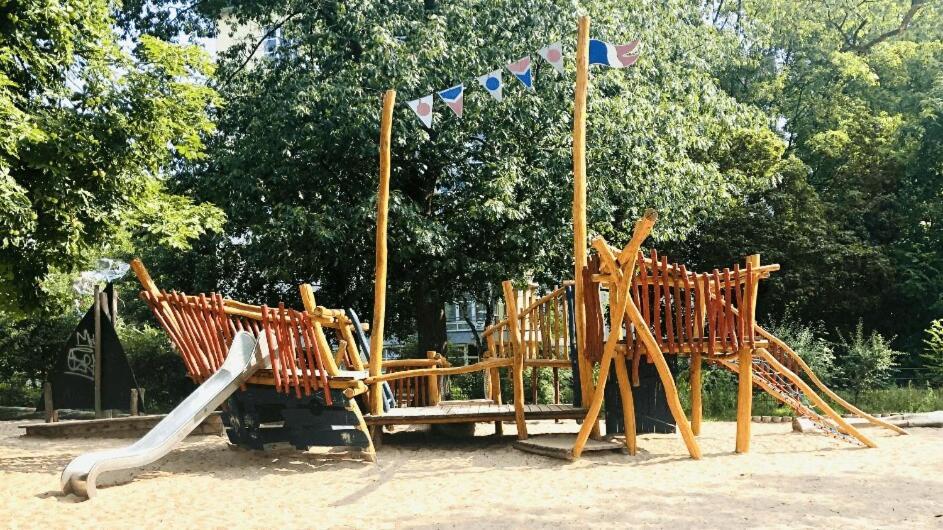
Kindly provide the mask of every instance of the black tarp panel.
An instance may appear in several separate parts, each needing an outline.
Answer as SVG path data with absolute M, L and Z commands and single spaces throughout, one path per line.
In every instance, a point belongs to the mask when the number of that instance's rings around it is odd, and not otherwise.
M 55 409 L 94 409 L 95 341 L 95 308 L 94 303 L 66 341 L 63 351 L 49 377 L 53 391 L 53 401 Z M 102 371 L 102 410 L 126 410 L 130 409 L 130 390 L 138 386 L 114 327 L 104 310 L 101 316 Z M 115 292 L 110 282 L 104 291 L 110 303 Z M 139 398 L 139 410 L 144 411 L 143 399 Z M 41 398 L 38 409 L 45 408 Z

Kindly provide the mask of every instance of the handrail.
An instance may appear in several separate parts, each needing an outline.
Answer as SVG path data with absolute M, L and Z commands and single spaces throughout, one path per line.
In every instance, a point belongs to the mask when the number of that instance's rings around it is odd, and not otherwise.
M 533 301 L 528 300 L 530 289 L 515 292 L 514 304 L 522 300 L 526 306 L 516 316 L 525 363 L 536 362 L 548 359 L 562 361 L 569 361 L 569 303 L 566 298 L 567 281 L 563 285 L 540 297 Z M 507 318 L 489 326 L 482 332 L 482 337 L 487 343 L 487 358 L 506 358 L 513 355 L 510 324 Z
M 814 373 L 805 361 L 791 348 L 783 341 L 760 326 L 755 324 L 754 328 L 759 334 L 774 344 L 791 358 L 796 363 L 815 385 L 817 388 L 848 411 L 855 414 L 868 421 L 874 425 L 883 427 L 903 435 L 909 434 L 904 429 L 874 417 L 849 403 L 822 383 L 822 382 Z
M 499 367 L 511 366 L 513 360 L 509 359 L 492 359 L 468 365 L 446 368 L 440 368 L 436 367 L 402 370 L 390 372 L 373 377 L 369 377 L 365 379 L 365 383 L 369 385 L 386 381 L 433 375 L 456 375 L 486 370 Z
M 417 358 L 384 360 L 383 368 L 404 369 L 426 367 L 431 367 L 435 366 L 440 367 L 450 367 L 451 363 L 446 359 L 437 353 L 437 357 L 433 358 Z

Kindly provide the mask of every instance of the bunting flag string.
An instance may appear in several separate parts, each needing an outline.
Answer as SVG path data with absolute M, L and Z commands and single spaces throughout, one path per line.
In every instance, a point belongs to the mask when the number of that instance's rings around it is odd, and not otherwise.
M 463 106 L 463 99 L 464 85 L 460 84 L 438 92 L 439 96 L 453 112 L 458 118 L 462 118 Z
M 559 41 L 539 50 L 538 54 L 552 66 L 555 70 L 561 74 L 564 73 L 562 46 Z
M 530 56 L 526 56 L 512 63 L 511 63 L 506 66 L 509 71 L 528 89 L 535 90 L 533 80 Z
M 617 45 L 597 39 L 589 39 L 589 65 L 602 65 L 614 68 L 623 68 L 635 65 L 640 55 L 638 49 L 640 41 L 636 40 L 624 45 Z M 457 118 L 463 118 L 465 83 L 460 83 L 452 87 L 406 102 L 424 126 L 431 129 L 433 125 L 433 101 L 435 93 L 449 107 Z M 504 66 L 527 90 L 537 91 L 534 84 L 534 74 L 531 55 L 528 55 Z M 499 68 L 489 73 L 476 77 L 477 82 L 498 102 L 504 101 L 503 69 Z M 563 48 L 561 42 L 554 42 L 538 50 L 537 54 L 561 74 L 565 73 Z

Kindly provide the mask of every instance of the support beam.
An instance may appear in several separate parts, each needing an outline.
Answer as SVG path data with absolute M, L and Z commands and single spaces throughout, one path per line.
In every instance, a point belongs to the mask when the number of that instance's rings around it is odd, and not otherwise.
M 605 386 L 613 362 L 616 357 L 615 352 L 620 334 L 614 331 L 622 328 L 628 300 L 628 289 L 631 282 L 629 277 L 623 277 L 622 271 L 616 267 L 610 267 L 617 278 L 615 286 L 615 296 L 611 295 L 616 306 L 610 328 L 612 330 L 606 340 L 602 357 L 599 368 L 598 383 L 588 404 L 584 401 L 583 405 L 587 407 L 587 413 L 572 449 L 572 458 L 579 458 L 594 428 L 603 403 Z M 604 240 L 600 237 L 594 241 L 594 245 L 604 263 L 614 264 L 615 259 Z
M 94 350 L 94 410 L 96 419 L 104 417 L 102 406 L 101 392 L 102 384 L 102 355 L 101 326 L 102 294 L 99 286 L 95 284 L 94 293 L 94 340 L 93 344 Z
M 429 404 L 434 406 L 439 404 L 440 400 L 439 381 L 438 383 L 439 375 L 437 374 L 432 374 L 428 376 L 428 386 L 427 390 L 429 399 Z M 427 351 L 426 354 L 428 359 L 435 360 L 437 356 L 436 351 Z
M 645 346 L 649 356 L 653 360 L 665 390 L 667 403 L 691 457 L 695 459 L 701 459 L 701 451 L 682 408 L 673 377 L 661 351 L 637 307 L 633 303 L 627 304 L 629 316 Z
M 749 451 L 750 443 L 753 384 L 753 376 L 752 363 L 753 351 L 752 347 L 744 346 L 738 351 L 738 388 L 736 440 L 735 451 L 739 453 L 745 453 Z M 748 298 L 750 305 L 744 309 L 748 312 L 749 322 L 755 321 L 755 315 L 758 281 L 753 281 L 754 290 L 750 293 Z M 760 256 L 757 254 L 746 257 L 747 264 L 754 270 L 758 269 L 760 265 Z
M 395 90 L 388 90 L 384 95 L 381 119 L 379 147 L 380 155 L 380 179 L 377 200 L 377 216 L 375 262 L 375 286 L 371 340 L 371 354 L 369 364 L 369 373 L 371 377 L 378 377 L 382 370 L 387 270 L 387 235 L 391 148 L 392 116 L 396 94 Z M 370 388 L 371 415 L 379 415 L 383 413 L 382 400 L 382 383 L 376 382 Z
M 627 367 L 626 366 L 627 360 L 624 356 L 618 355 L 614 360 L 616 370 L 617 380 L 621 398 L 623 411 L 623 422 L 625 430 L 625 441 L 627 450 L 629 454 L 634 456 L 637 452 L 636 427 L 635 417 L 634 400 Z
M 505 280 L 502 285 L 507 313 L 507 317 L 513 352 L 512 375 L 515 419 L 518 433 L 518 439 L 527 439 L 528 436 L 524 413 L 523 362 L 524 355 L 520 332 L 516 294 L 511 281 Z
M 699 436 L 701 432 L 702 414 L 702 353 L 693 353 L 690 358 L 690 381 L 691 403 L 691 423 L 692 431 L 695 436 Z

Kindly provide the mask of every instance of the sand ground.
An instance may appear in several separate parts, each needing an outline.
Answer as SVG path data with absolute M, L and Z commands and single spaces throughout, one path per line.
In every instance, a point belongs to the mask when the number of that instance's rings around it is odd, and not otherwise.
M 796 527 L 861 528 L 912 527 L 943 528 L 943 429 L 913 428 L 909 437 L 868 428 L 879 449 L 860 449 L 822 435 L 793 433 L 789 424 L 754 424 L 751 454 L 733 455 L 734 423 L 706 423 L 700 441 L 705 458 L 697 462 L 687 458 L 682 441 L 674 435 L 647 435 L 639 438 L 640 454 L 634 457 L 613 453 L 593 455 L 571 463 L 519 452 L 511 447 L 514 427 L 507 424 L 504 439 L 494 439 L 491 425 L 479 425 L 476 438 L 460 440 L 414 432 L 388 436 L 376 466 L 342 457 L 291 452 L 259 453 L 230 449 L 225 438 L 214 436 L 192 437 L 165 458 L 143 470 L 130 484 L 101 489 L 93 502 L 58 493 L 58 475 L 72 457 L 89 450 L 128 444 L 128 440 L 46 440 L 21 437 L 17 422 L 0 422 L 0 526 L 18 528 L 198 527 L 203 528 L 568 528 L 646 526 L 681 528 L 696 527 Z M 574 421 L 557 424 L 550 421 L 530 424 L 531 433 L 577 430 Z

